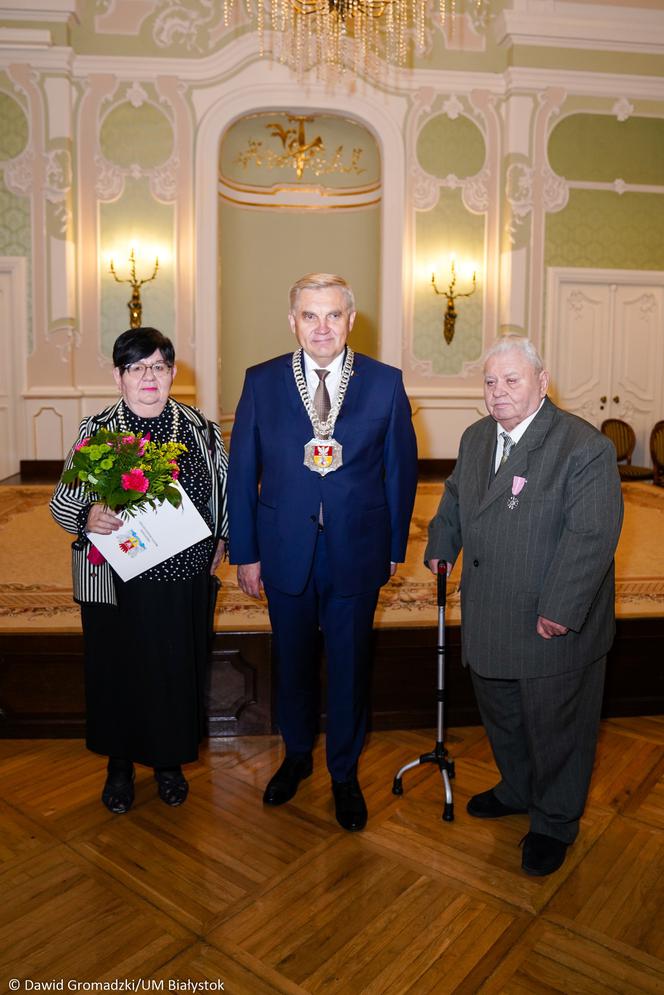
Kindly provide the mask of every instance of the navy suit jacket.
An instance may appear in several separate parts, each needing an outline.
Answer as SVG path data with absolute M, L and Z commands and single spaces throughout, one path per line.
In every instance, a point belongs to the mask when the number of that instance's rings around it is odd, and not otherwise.
M 349 596 L 377 589 L 390 578 L 390 561 L 404 561 L 417 480 L 417 449 L 410 408 L 399 370 L 356 353 L 353 371 L 333 435 L 343 448 L 343 466 L 323 477 L 304 466 L 304 445 L 315 435 L 297 389 L 292 370 L 292 353 L 248 369 L 232 432 L 228 486 L 230 557 L 232 564 L 261 562 L 263 581 L 288 594 L 299 595 L 307 584 L 317 540 L 319 509 L 322 502 L 332 585 L 338 595 Z

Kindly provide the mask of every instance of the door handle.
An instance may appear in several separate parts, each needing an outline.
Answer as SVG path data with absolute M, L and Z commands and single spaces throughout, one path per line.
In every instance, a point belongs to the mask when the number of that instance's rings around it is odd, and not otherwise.
M 619 404 L 620 399 L 618 395 L 615 395 L 612 399 L 613 402 L 617 404 L 618 402 Z

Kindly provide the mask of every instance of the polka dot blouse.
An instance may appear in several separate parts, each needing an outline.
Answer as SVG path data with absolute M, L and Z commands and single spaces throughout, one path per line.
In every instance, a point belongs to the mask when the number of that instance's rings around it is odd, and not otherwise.
M 181 454 L 178 460 L 180 471 L 179 482 L 209 527 L 214 530 L 212 517 L 208 506 L 212 491 L 212 481 L 192 428 L 182 417 L 179 421 L 177 439 L 172 438 L 174 414 L 172 406 L 168 403 L 162 413 L 154 418 L 141 418 L 123 404 L 125 424 L 134 433 L 150 434 L 151 441 L 160 444 L 170 441 L 177 441 L 187 446 L 187 452 Z M 146 571 L 140 575 L 142 580 L 172 581 L 187 580 L 209 570 L 214 548 L 214 538 L 210 536 Z

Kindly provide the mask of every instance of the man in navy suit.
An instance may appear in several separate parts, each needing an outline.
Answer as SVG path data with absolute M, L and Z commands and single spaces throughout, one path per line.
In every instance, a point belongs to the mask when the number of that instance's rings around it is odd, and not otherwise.
M 232 432 L 228 486 L 231 562 L 238 564 L 238 583 L 245 593 L 259 599 L 263 587 L 267 596 L 277 665 L 277 709 L 287 755 L 265 790 L 264 803 L 277 806 L 290 800 L 312 769 L 312 749 L 317 731 L 317 657 L 319 628 L 323 632 L 327 661 L 327 765 L 330 773 L 337 821 L 347 831 L 364 829 L 368 812 L 357 778 L 357 765 L 365 735 L 372 624 L 379 591 L 404 559 L 417 481 L 417 450 L 410 409 L 399 370 L 353 352 L 346 344 L 356 315 L 353 291 L 343 278 L 328 274 L 309 274 L 291 287 L 289 321 L 300 349 L 248 369 Z

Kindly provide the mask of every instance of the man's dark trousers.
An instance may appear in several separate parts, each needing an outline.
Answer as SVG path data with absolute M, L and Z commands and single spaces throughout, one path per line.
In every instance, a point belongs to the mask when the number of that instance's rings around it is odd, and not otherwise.
M 330 581 L 325 531 L 319 531 L 311 572 L 304 590 L 300 595 L 288 595 L 269 585 L 265 584 L 277 666 L 277 713 L 280 730 L 285 742 L 287 755 L 311 752 L 318 729 L 318 668 L 319 626 L 323 633 L 327 660 L 327 727 L 326 742 L 327 766 L 334 781 L 344 781 L 354 776 L 366 733 L 367 699 L 370 668 L 373 619 L 379 590 L 343 597 L 335 594 Z

